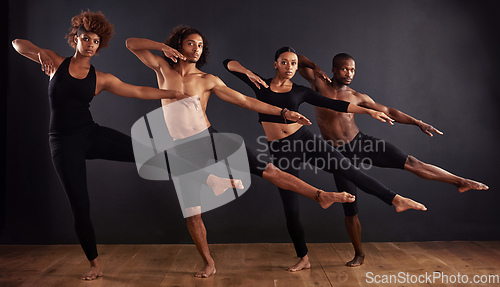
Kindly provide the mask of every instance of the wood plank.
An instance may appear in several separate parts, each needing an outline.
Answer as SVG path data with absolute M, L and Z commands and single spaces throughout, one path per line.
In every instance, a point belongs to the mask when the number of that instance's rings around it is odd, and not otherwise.
M 320 269 L 317 263 L 317 259 L 313 256 L 312 260 L 313 268 L 296 272 L 289 272 L 287 268 L 296 264 L 299 260 L 291 243 L 277 243 L 273 244 L 270 244 L 269 249 L 270 259 L 273 273 L 272 276 L 274 286 L 285 286 L 283 287 L 292 286 L 331 286 L 327 277 Z
M 356 268 L 352 268 L 345 266 L 345 262 L 342 260 L 332 244 L 328 243 L 318 243 L 314 244 L 309 244 L 309 253 L 314 255 L 317 259 L 319 266 L 313 266 L 313 268 L 320 267 L 324 272 L 329 281 L 332 286 L 360 286 L 361 282 L 354 272 L 350 272 L 356 270 Z
M 177 246 L 178 250 L 178 253 L 172 265 L 168 270 L 164 278 L 161 283 L 161 286 L 201 286 L 202 282 L 207 285 L 202 286 L 213 286 L 214 277 L 203 279 L 194 277 L 195 273 L 203 268 L 204 264 L 202 259 L 193 243 L 189 245 L 181 245 Z
M 267 286 L 272 287 L 274 284 L 271 278 L 272 273 L 268 249 L 268 244 L 264 243 L 258 244 L 233 244 L 215 245 L 213 250 L 218 249 L 225 251 L 216 262 L 216 266 L 220 266 L 215 277 L 216 286 Z
M 80 276 L 88 270 L 88 263 L 79 245 L 10 246 L 0 245 L 0 287 L 38 286 L 90 286 L 94 287 L 123 286 L 145 287 L 154 286 L 260 286 L 264 287 L 287 286 L 417 286 L 499 286 L 500 282 L 468 284 L 442 284 L 440 280 L 431 285 L 427 282 L 414 284 L 410 282 L 392 284 L 368 283 L 367 271 L 377 275 L 396 276 L 401 272 L 410 276 L 417 276 L 436 271 L 448 276 L 465 275 L 471 280 L 475 275 L 484 276 L 500 276 L 500 241 L 490 242 L 474 241 L 470 242 L 405 242 L 395 243 L 385 242 L 363 243 L 367 257 L 363 266 L 351 268 L 343 265 L 353 257 L 353 251 L 350 243 L 323 243 L 309 244 L 309 255 L 312 265 L 311 269 L 298 272 L 289 272 L 285 269 L 297 262 L 293 245 L 288 243 L 230 244 L 222 244 L 210 245 L 212 254 L 216 262 L 217 274 L 207 279 L 194 278 L 194 273 L 202 268 L 203 263 L 194 245 L 99 245 L 100 259 L 103 264 L 105 276 L 92 282 L 79 281 Z M 482 277 L 491 280 L 496 278 Z
M 463 255 L 464 250 L 461 250 L 461 244 L 458 242 L 426 242 L 417 244 L 421 246 L 435 257 L 439 261 L 443 264 L 436 266 L 440 269 L 432 270 L 432 272 L 436 271 L 441 273 L 443 278 L 437 279 L 436 283 L 443 284 L 452 284 L 454 279 L 455 281 L 458 276 L 467 276 L 472 279 L 476 275 L 484 275 L 484 272 L 474 267 L 475 266 L 480 266 L 484 265 L 475 259 Z M 476 286 L 489 286 L 487 285 L 473 284 Z

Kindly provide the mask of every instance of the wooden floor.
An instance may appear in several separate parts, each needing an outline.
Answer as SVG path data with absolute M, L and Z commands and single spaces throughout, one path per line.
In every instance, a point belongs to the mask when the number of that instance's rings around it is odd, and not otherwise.
M 309 244 L 309 254 L 313 267 L 308 270 L 292 273 L 286 271 L 286 267 L 297 261 L 292 244 L 233 244 L 209 245 L 217 265 L 217 274 L 207 279 L 198 279 L 193 277 L 194 272 L 202 268 L 202 262 L 194 245 L 99 245 L 100 257 L 105 273 L 103 277 L 91 282 L 80 281 L 79 277 L 87 270 L 87 262 L 79 246 L 75 245 L 16 246 L 8 245 L 0 245 L 0 286 L 87 286 L 253 286 L 259 287 L 270 286 L 500 286 L 498 282 L 500 274 L 500 241 L 472 242 L 416 242 L 394 243 L 364 243 L 367 258 L 364 265 L 352 269 L 343 265 L 353 257 L 351 245 L 347 243 L 327 243 Z M 442 284 L 441 279 L 413 284 L 419 275 L 422 281 L 427 276 L 432 276 L 435 270 L 448 277 L 449 284 Z M 473 280 L 476 276 L 486 284 L 459 284 L 462 280 L 451 284 L 452 280 L 465 279 L 464 275 Z M 392 280 L 392 284 L 381 284 L 384 278 Z

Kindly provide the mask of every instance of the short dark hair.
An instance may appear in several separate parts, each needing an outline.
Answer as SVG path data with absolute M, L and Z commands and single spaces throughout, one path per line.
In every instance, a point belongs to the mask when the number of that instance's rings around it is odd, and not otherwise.
M 335 55 L 332 60 L 332 68 L 337 67 L 339 65 L 340 61 L 349 60 L 354 60 L 354 58 L 348 54 L 344 53 L 340 53 L 336 55 Z
M 276 51 L 274 60 L 277 61 L 277 60 L 281 54 L 285 53 L 286 52 L 291 52 L 296 54 L 295 48 L 294 50 L 293 48 L 288 46 L 285 46 L 280 48 Z
M 210 54 L 209 46 L 208 41 L 204 34 L 198 30 L 189 26 L 179 25 L 173 29 L 171 34 L 165 42 L 165 44 L 177 50 L 181 48 L 183 40 L 188 36 L 193 34 L 197 34 L 202 38 L 203 42 L 203 48 L 202 53 L 199 60 L 197 62 L 195 67 L 200 68 L 207 64 Z M 163 55 L 165 59 L 170 65 L 174 65 L 175 63 L 164 55 Z

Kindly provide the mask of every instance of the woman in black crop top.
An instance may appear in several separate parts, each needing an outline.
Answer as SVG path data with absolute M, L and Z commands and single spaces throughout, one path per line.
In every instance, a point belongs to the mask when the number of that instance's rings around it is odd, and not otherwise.
M 147 87 L 136 86 L 124 83 L 111 74 L 99 72 L 89 63 L 92 57 L 106 46 L 113 33 L 113 28 L 103 14 L 88 11 L 73 17 L 71 31 L 67 36 L 68 42 L 75 50 L 74 56 L 66 58 L 62 57 L 53 51 L 39 48 L 27 40 L 17 39 L 11 42 L 18 53 L 42 65 L 42 69 L 50 78 L 48 93 L 50 106 L 49 142 L 54 166 L 72 207 L 75 229 L 80 243 L 91 266 L 90 271 L 83 275 L 82 280 L 92 280 L 104 274 L 97 258 L 96 238 L 90 216 L 90 206 L 86 175 L 86 159 L 103 159 L 127 162 L 134 162 L 134 156 L 131 137 L 115 130 L 101 126 L 94 122 L 88 106 L 94 97 L 104 90 L 120 96 L 144 99 L 181 98 L 185 97 L 182 93 Z M 199 170 L 193 180 L 208 184 L 216 193 L 241 183 L 237 180 L 224 179 Z M 173 159 L 185 170 L 198 170 L 200 169 L 181 159 Z M 174 50 L 172 57 L 184 57 Z
M 398 195 L 374 179 L 357 169 L 334 148 L 299 124 L 285 120 L 283 117 L 259 114 L 259 121 L 263 126 L 268 142 L 269 151 L 276 166 L 286 172 L 298 176 L 298 171 L 302 164 L 313 165 L 330 173 L 337 172 L 350 180 L 360 189 L 377 197 L 389 205 L 393 204 L 398 212 L 408 209 L 426 210 L 425 206 L 412 200 Z M 331 109 L 340 112 L 370 114 L 373 118 L 393 124 L 391 119 L 383 113 L 365 108 L 343 101 L 326 98 L 307 87 L 295 84 L 291 80 L 298 68 L 298 59 L 294 50 L 289 47 L 283 47 L 276 52 L 274 66 L 276 70 L 276 74 L 274 78 L 265 79 L 247 69 L 235 60 L 228 59 L 223 62 L 227 70 L 250 86 L 256 94 L 257 99 L 270 104 L 286 108 L 293 111 L 298 111 L 298 107 L 305 102 L 312 105 Z M 300 259 L 297 264 L 289 268 L 289 271 L 297 271 L 311 267 L 307 254 L 307 248 L 299 213 L 298 194 L 280 188 L 280 194 L 284 207 L 288 230 L 293 242 L 297 255 Z

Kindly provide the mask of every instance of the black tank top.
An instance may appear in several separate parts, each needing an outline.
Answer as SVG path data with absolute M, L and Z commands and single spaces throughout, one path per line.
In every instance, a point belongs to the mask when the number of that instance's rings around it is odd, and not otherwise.
M 49 134 L 53 135 L 62 134 L 70 134 L 75 133 L 95 124 L 89 109 L 90 103 L 94 97 L 96 85 L 96 75 L 94 67 L 91 65 L 89 72 L 84 79 L 77 79 L 71 76 L 69 72 L 69 66 L 71 57 L 64 60 L 49 83 L 48 89 L 50 112 Z

